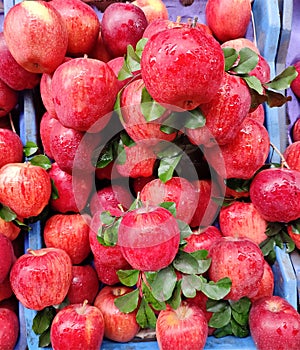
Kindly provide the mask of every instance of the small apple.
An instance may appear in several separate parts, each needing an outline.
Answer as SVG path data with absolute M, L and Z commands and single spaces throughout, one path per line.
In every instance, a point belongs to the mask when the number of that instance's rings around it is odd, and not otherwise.
M 222 49 L 223 48 L 226 47 L 230 47 L 234 49 L 238 52 L 242 49 L 245 48 L 250 48 L 250 49 L 258 54 L 260 54 L 259 50 L 254 42 L 245 37 L 241 37 L 239 38 L 238 38 L 226 41 L 221 44 Z
M 1 233 L 0 234 L 0 257 L 1 261 L 0 270 L 0 283 L 2 283 L 6 278 L 7 277 L 14 262 L 15 258 L 13 247 L 12 243 L 11 242 L 6 236 Z
M 167 7 L 165 3 L 161 0 L 136 0 L 131 3 L 141 8 L 145 14 L 146 17 L 149 24 L 155 20 L 160 19 L 168 19 L 169 16 Z
M 42 115 L 42 117 L 40 121 L 39 132 L 40 130 L 40 136 L 44 152 L 48 157 L 52 159 L 54 158 L 51 151 L 51 137 L 52 129 L 57 120 L 56 115 L 52 114 L 47 111 Z
M 17 91 L 12 89 L 5 83 L 0 79 L 0 118 L 5 116 L 15 108 L 18 102 L 18 95 Z
M 185 238 L 186 244 L 183 250 L 188 253 L 193 252 L 199 250 L 209 250 L 209 249 L 213 242 L 223 237 L 221 232 L 217 227 L 213 226 L 208 226 L 207 228 L 195 230 L 191 231 L 193 232 L 189 237 Z
M 0 168 L 4 165 L 8 163 L 18 163 L 22 162 L 23 158 L 23 145 L 20 137 L 17 133 L 12 131 L 8 129 L 0 128 Z
M 6 350 L 10 350 L 14 349 L 17 343 L 18 338 L 19 334 L 20 324 L 17 316 L 15 312 L 9 309 L 4 307 L 0 307 L 0 349 Z
M 260 298 L 269 296 L 270 298 L 273 294 L 274 290 L 274 276 L 273 271 L 271 267 L 267 261 L 265 259 L 264 264 L 264 270 L 263 275 L 258 288 L 257 294 L 250 298 L 250 299 L 252 303 Z
M 300 172 L 300 141 L 295 141 L 293 142 L 287 146 L 283 154 L 285 160 L 290 168 L 296 170 Z
M 300 98 L 300 61 L 296 61 L 294 64 L 294 66 L 298 74 L 296 78 L 292 81 L 291 86 L 290 86 L 294 94 L 299 98 Z

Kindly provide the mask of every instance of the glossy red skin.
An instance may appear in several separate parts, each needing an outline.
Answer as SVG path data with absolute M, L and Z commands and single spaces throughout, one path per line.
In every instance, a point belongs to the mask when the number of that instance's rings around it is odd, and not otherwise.
M 283 154 L 285 160 L 290 168 L 296 170 L 300 172 L 300 141 L 296 141 L 288 145 Z
M 296 61 L 298 62 L 295 62 L 294 66 L 298 74 L 296 78 L 292 81 L 291 86 L 290 86 L 294 94 L 299 98 L 300 98 L 300 61 Z
M 0 128 L 0 168 L 4 165 L 8 163 L 18 163 L 22 161 L 23 159 L 23 145 L 20 137 L 17 133 L 12 131 L 8 129 Z
M 85 207 L 92 189 L 92 177 L 85 174 L 84 177 L 77 175 L 71 175 L 65 172 L 60 168 L 55 161 L 48 172 L 50 177 L 54 182 L 54 184 L 58 192 L 59 198 L 55 199 L 50 198 L 50 206 L 55 212 L 64 213 L 73 212 L 77 213 L 82 211 Z
M 272 168 L 263 170 L 256 175 L 250 185 L 250 199 L 263 218 L 268 221 L 275 222 L 275 221 L 282 222 L 287 222 L 295 220 L 300 217 L 300 172 L 296 170 L 291 170 L 284 168 Z
M 142 90 L 144 89 L 145 85 L 142 79 L 137 79 L 128 84 L 124 89 L 121 95 L 120 102 L 122 117 L 121 121 L 124 128 L 130 137 L 136 142 L 147 140 L 147 145 L 155 145 L 162 141 L 166 141 L 170 142 L 174 140 L 176 136 L 176 132 L 169 134 L 164 133 L 160 129 L 161 126 L 170 113 L 168 112 L 158 119 L 151 122 L 147 122 L 144 115 L 143 116 L 141 108 Z
M 110 54 L 107 50 L 106 46 L 104 45 L 101 33 L 101 31 L 100 29 L 98 36 L 97 42 L 96 43 L 91 50 L 88 55 L 90 58 L 94 58 L 102 61 L 108 63 L 112 58 Z
M 75 349 L 77 348 L 93 350 L 99 350 L 103 341 L 104 329 L 104 322 L 103 317 L 99 309 L 92 305 L 74 304 L 64 308 L 57 313 L 52 323 L 50 333 L 50 338 L 53 348 L 58 350 L 69 349 Z
M 143 34 L 143 38 L 145 38 L 149 39 L 156 34 L 161 31 L 176 27 L 181 27 L 182 25 L 168 19 L 163 19 L 159 18 L 161 19 L 156 19 L 150 23 L 148 25 L 145 30 Z
M 133 1 L 133 4 L 141 8 L 145 14 L 148 22 L 149 24 L 153 21 L 157 19 L 168 19 L 169 16 L 167 7 L 163 1 L 161 0 L 137 0 Z
M 143 52 L 141 59 L 141 72 L 146 88 L 153 99 L 162 104 L 167 104 L 168 108 L 174 110 L 190 110 L 194 109 L 202 103 L 210 101 L 216 94 L 221 84 L 224 72 L 224 57 L 223 52 L 219 44 L 212 36 L 197 28 L 192 28 L 183 27 L 179 28 L 173 28 L 158 33 L 148 40 Z
M 234 39 L 240 38 L 245 36 L 247 28 L 250 22 L 251 14 L 251 2 L 248 0 L 234 0 L 229 3 L 228 1 L 224 0 L 208 0 L 206 4 L 205 14 L 206 18 L 206 22 L 209 27 L 212 31 L 214 35 L 219 41 L 223 42 Z
M 99 280 L 102 283 L 106 285 L 112 286 L 117 284 L 120 283 L 119 276 L 118 278 L 117 271 L 119 270 L 113 267 L 102 263 L 101 259 L 102 258 L 96 255 L 95 254 L 93 263 Z M 129 269 L 131 269 L 130 265 L 126 262 L 127 263 L 125 267 Z
M 0 307 L 0 348 L 3 349 L 14 349 L 18 339 L 20 326 L 18 318 L 15 312 L 5 307 Z
M 0 79 L 0 117 L 4 117 L 5 116 L 16 107 L 16 106 L 18 102 L 18 92 L 12 89 L 5 83 Z
M 274 290 L 274 276 L 273 271 L 271 267 L 266 260 L 264 263 L 264 270 L 262 278 L 260 283 L 259 286 L 257 294 L 250 299 L 252 303 L 260 298 L 269 296 L 270 298 L 273 294 Z
M 300 118 L 296 120 L 293 126 L 292 131 L 292 138 L 294 142 L 299 141 L 300 141 Z
M 21 218 L 27 218 L 39 215 L 49 202 L 52 190 L 51 185 L 50 176 L 44 169 L 39 166 L 35 166 L 28 163 L 10 163 L 3 166 L 0 170 L 0 202 L 4 205 L 8 206 L 11 209 Z
M 9 276 L 9 273 L 4 280 L 5 281 L 0 282 L 0 302 L 9 298 L 12 296 L 13 296 L 13 292 L 11 288 Z M 1 305 L 0 303 L 0 307 L 1 309 Z
M 104 62 L 94 59 L 85 57 L 81 58 L 75 58 L 60 65 L 53 74 L 51 86 L 55 109 L 58 118 L 64 126 L 81 131 L 97 132 L 103 129 L 107 124 L 111 116 L 118 91 L 117 79 L 111 68 Z
M 157 271 L 168 266 L 174 259 L 179 247 L 180 237 L 179 227 L 176 220 L 168 210 L 157 206 L 150 205 L 125 213 L 120 224 L 118 234 L 118 243 L 121 249 L 123 255 L 133 269 L 144 271 Z
M 156 326 L 156 331 L 157 341 L 160 349 L 165 350 L 179 349 L 192 350 L 200 350 L 204 349 L 208 334 L 208 327 L 206 318 L 202 310 L 198 307 L 194 305 L 189 305 L 184 303 L 175 310 L 168 306 L 166 310 L 163 310 L 159 313 Z
M 217 227 L 213 226 L 210 226 L 202 230 L 193 230 L 193 233 L 188 237 L 184 240 L 187 242 L 183 250 L 188 253 L 203 249 L 208 251 L 213 242 L 223 237 L 220 231 Z
M 176 205 L 176 218 L 181 220 L 189 224 L 192 218 L 197 207 L 198 201 L 198 195 L 196 189 L 190 181 L 184 178 L 180 177 L 172 177 L 171 179 L 164 183 L 159 179 L 155 179 L 147 183 L 143 188 L 140 194 L 140 198 L 142 202 L 147 203 L 151 205 L 158 205 L 163 202 L 174 202 Z
M 294 231 L 292 225 L 288 225 L 288 233 L 290 237 L 291 237 L 295 244 L 298 249 L 300 249 L 300 235 L 295 232 Z
M 217 93 L 210 102 L 201 104 L 199 107 L 206 119 L 206 123 L 204 127 L 193 129 L 187 129 L 187 134 L 190 140 L 193 144 L 209 146 L 219 145 L 224 145 L 232 142 L 238 133 L 241 126 L 241 124 L 249 112 L 251 104 L 251 97 L 249 89 L 243 79 L 239 77 L 225 73 L 220 87 Z
M 97 41 L 100 28 L 100 22 L 96 13 L 90 5 L 78 0 L 67 0 L 63 1 L 57 0 L 52 0 L 51 5 L 60 13 L 64 20 L 67 28 L 68 36 L 68 41 L 67 54 L 73 56 L 82 56 L 89 53 Z
M 127 51 L 127 47 L 130 43 L 135 49 L 136 44 L 142 37 L 144 31 L 148 24 L 145 14 L 142 9 L 130 3 L 112 3 L 104 12 L 101 22 L 101 32 L 104 43 L 112 57 L 123 56 Z
M 51 151 L 51 142 L 50 140 L 53 126 L 54 126 L 57 120 L 55 113 L 54 115 L 46 111 L 43 115 L 40 121 L 40 126 L 39 128 L 41 140 L 44 151 L 44 152 L 49 158 L 54 159 L 53 155 Z
M 209 279 L 215 282 L 222 278 L 227 277 L 231 279 L 232 283 L 231 290 L 224 298 L 225 299 L 237 300 L 245 296 L 250 298 L 256 294 L 263 274 L 264 266 L 264 258 L 258 245 L 246 238 L 223 237 L 212 244 L 209 250 L 209 256 L 212 258 L 210 267 L 208 271 Z
M 266 220 L 262 218 L 260 214 L 251 202 L 234 201 L 231 205 L 221 208 L 219 216 L 219 221 L 220 229 L 223 235 L 229 237 L 242 237 L 249 238 L 257 244 L 261 243 L 268 237 L 265 233 L 268 224 Z
M 90 265 L 72 265 L 72 281 L 70 287 L 68 291 L 67 297 L 71 305 L 72 304 L 83 303 L 87 299 L 89 304 L 93 304 L 95 298 L 98 293 L 99 289 L 99 282 L 97 274 L 94 268 Z
M 90 217 L 86 214 L 83 215 L 79 214 L 54 214 L 46 220 L 43 235 L 46 247 L 51 247 L 63 249 L 70 257 L 73 265 L 82 263 L 85 258 L 87 258 L 91 251 L 89 241 L 89 225 Z
M 40 81 L 41 77 L 39 74 L 29 72 L 19 65 L 13 57 L 10 52 L 5 42 L 3 31 L 0 34 L 0 79 L 8 85 L 11 89 L 19 91 L 27 89 L 31 89 L 38 85 Z
M 14 252 L 13 247 L 11 242 L 6 236 L 1 233 L 0 234 L 0 258 L 1 262 L 0 267 L 0 283 L 1 283 L 5 280 L 9 273 L 14 261 Z
M 110 180 L 117 179 L 122 177 L 116 170 L 114 161 L 111 162 L 103 168 L 97 168 L 95 169 L 95 173 L 96 179 L 101 180 Z
M 298 350 L 300 347 L 300 315 L 286 300 L 278 296 L 271 296 L 262 298 L 253 303 L 249 315 L 249 322 L 250 332 L 257 349 L 264 350 L 270 349 L 270 344 L 272 344 L 272 349 L 277 350 L 285 349 Z
M 48 306 L 60 304 L 65 299 L 72 280 L 72 263 L 70 258 L 67 253 L 63 250 L 55 248 L 41 248 L 41 249 L 26 253 L 18 258 L 11 269 L 10 280 L 12 289 L 18 300 L 26 307 L 38 311 Z
M 258 78 L 262 83 L 266 83 L 270 81 L 271 76 L 269 63 L 267 61 L 263 56 L 259 55 L 258 56 L 259 60 L 255 68 L 250 72 L 249 73 L 250 76 L 254 76 Z
M 133 289 L 129 287 L 123 286 L 104 286 L 97 295 L 94 304 L 102 313 L 104 320 L 105 327 L 104 330 L 104 336 L 107 338 L 116 342 L 128 342 L 132 340 L 138 332 L 140 328 L 136 320 L 137 309 L 132 312 L 128 313 L 124 313 L 120 311 L 114 303 L 115 299 L 128 293 L 133 291 Z
M 33 3 L 27 4 L 21 3 L 17 4 L 10 9 L 5 18 L 3 31 L 6 43 L 12 55 L 19 64 L 25 69 L 34 73 L 51 73 L 60 65 L 65 56 L 68 43 L 67 31 L 62 18 L 58 12 L 53 8 L 51 4 L 44 1 L 36 1 Z
M 140 177 L 133 179 L 132 185 L 133 187 L 133 189 L 136 195 L 140 192 L 147 183 L 155 179 L 155 177 L 153 174 L 152 176 L 146 177 Z
M 268 132 L 266 128 L 255 120 L 248 118 L 246 118 L 242 124 L 241 128 L 236 137 L 233 141 L 223 146 L 217 147 L 206 148 L 205 154 L 211 166 L 222 176 L 226 178 L 232 178 L 249 179 L 253 177 L 257 170 L 258 170 L 264 165 L 269 153 L 270 145 L 270 140 Z
M 250 118 L 255 120 L 261 124 L 263 125 L 265 120 L 265 113 L 264 108 L 262 104 L 261 104 L 253 111 L 248 113 L 247 117 L 245 118 Z

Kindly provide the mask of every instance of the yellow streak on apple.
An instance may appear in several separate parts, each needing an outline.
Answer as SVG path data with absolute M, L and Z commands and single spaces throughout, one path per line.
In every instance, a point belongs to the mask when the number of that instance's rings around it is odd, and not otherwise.
M 35 1 L 23 1 L 21 4 L 22 7 L 28 11 L 29 15 L 33 17 L 40 18 L 47 22 L 51 22 L 51 15 L 50 17 L 49 12 L 48 8 L 47 8 L 41 4 Z

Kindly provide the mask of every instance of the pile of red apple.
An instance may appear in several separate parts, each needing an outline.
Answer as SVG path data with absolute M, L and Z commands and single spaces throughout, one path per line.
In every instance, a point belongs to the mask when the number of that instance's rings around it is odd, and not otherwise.
M 37 312 L 32 327 L 39 338 L 40 346 L 52 345 L 54 349 L 74 348 L 100 349 L 104 338 L 119 342 L 130 342 L 143 328 L 154 329 L 160 349 L 203 349 L 208 335 L 246 337 L 250 332 L 258 349 L 268 349 L 271 342 L 274 349 L 300 349 L 300 315 L 285 299 L 273 296 L 274 278 L 271 265 L 274 261 L 274 246 L 286 247 L 288 252 L 300 248 L 300 156 L 298 140 L 287 148 L 280 164 L 269 163 L 270 139 L 264 124 L 264 103 L 277 107 L 290 100 L 279 92 L 286 89 L 297 76 L 296 69 L 290 66 L 279 76 L 271 81 L 269 64 L 250 40 L 244 38 L 251 16 L 251 0 L 240 0 L 229 6 L 227 1 L 208 0 L 206 6 L 206 25 L 193 17 L 189 23 L 168 20 L 168 7 L 160 0 L 137 0 L 132 3 L 117 3 L 107 6 L 100 20 L 91 5 L 79 0 L 24 1 L 13 6 L 5 17 L 4 31 L 0 36 L 0 132 L 0 348 L 13 349 L 18 339 L 19 325 L 15 307 L 9 307 L 10 298 Z M 37 140 L 24 144 L 12 124 L 18 120 L 11 117 L 18 106 L 18 92 L 31 88 L 38 95 L 37 122 L 39 133 Z M 44 246 L 20 252 L 19 244 L 36 221 L 40 222 Z M 232 22 L 225 22 L 226 11 L 233 17 Z M 230 6 L 235 6 L 235 17 Z

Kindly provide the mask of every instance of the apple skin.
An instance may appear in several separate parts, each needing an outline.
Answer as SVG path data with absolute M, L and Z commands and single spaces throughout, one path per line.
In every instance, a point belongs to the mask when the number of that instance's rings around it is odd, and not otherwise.
M 0 118 L 5 116 L 11 111 L 15 108 L 18 102 L 18 92 L 12 89 L 5 83 L 0 79 Z
M 259 50 L 255 44 L 255 43 L 248 39 L 248 38 L 247 38 L 242 37 L 238 38 L 226 41 L 221 44 L 221 48 L 230 47 L 234 49 L 238 52 L 242 49 L 245 48 L 249 48 L 258 54 L 260 54 Z
M 292 225 L 288 225 L 287 228 L 288 235 L 289 235 L 294 242 L 297 248 L 300 249 L 300 235 L 298 233 L 294 232 Z
M 116 342 L 128 342 L 132 340 L 138 332 L 140 328 L 136 320 L 137 309 L 129 313 L 123 313 L 115 306 L 114 301 L 115 299 L 128 293 L 133 291 L 133 289 L 129 287 L 123 286 L 104 286 L 97 295 L 94 304 L 102 313 L 104 320 L 104 335 L 106 338 Z
M 61 15 L 64 20 L 68 34 L 68 40 L 67 55 L 78 57 L 90 52 L 97 41 L 100 30 L 100 22 L 95 11 L 87 4 L 79 0 L 67 0 L 63 1 L 57 0 L 52 0 L 50 3 Z
M 107 50 L 106 46 L 104 45 L 102 37 L 101 31 L 100 29 L 96 43 L 93 47 L 91 51 L 89 52 L 88 56 L 91 58 L 97 59 L 104 62 L 108 63 L 112 58 L 110 54 Z
M 12 222 L 8 222 L 1 218 L 0 219 L 0 232 L 10 240 L 13 241 L 18 237 L 21 231 L 20 227 L 19 227 Z M 20 221 L 22 221 L 21 219 Z
M 268 169 L 265 169 L 256 174 L 250 185 L 250 199 L 254 206 L 265 220 L 273 222 L 282 222 L 286 223 L 298 219 L 300 216 L 300 208 L 299 204 L 300 200 L 300 172 L 296 170 L 281 168 L 272 168 Z
M 265 117 L 265 113 L 264 108 L 262 104 L 260 104 L 254 111 L 250 111 L 248 114 L 246 118 L 250 118 L 255 120 L 261 124 L 264 125 Z
M 253 203 L 249 202 L 234 201 L 231 205 L 221 208 L 219 216 L 219 221 L 220 229 L 224 237 L 232 236 L 230 237 L 245 237 L 250 239 L 259 245 L 261 243 L 268 237 L 265 233 L 267 226 L 267 221 L 263 218 L 261 216 L 254 206 Z
M 104 62 L 94 59 L 85 57 L 81 58 L 75 58 L 61 64 L 55 71 L 52 78 L 51 86 L 55 109 L 58 120 L 66 127 L 72 128 L 79 131 L 87 131 L 95 133 L 103 129 L 107 124 L 110 119 L 114 106 L 118 91 L 117 79 L 111 68 Z
M 251 14 L 251 0 L 232 0 L 230 3 L 226 0 L 208 0 L 206 4 L 205 14 L 206 22 L 212 31 L 214 35 L 219 41 L 224 42 L 230 40 L 239 38 L 244 37 L 248 26 L 250 22 Z
M 168 210 L 164 208 L 152 205 L 148 205 L 125 213 L 120 224 L 118 234 L 118 244 L 121 248 L 122 253 L 124 257 L 133 268 L 142 271 L 157 271 L 168 266 L 174 259 L 179 247 L 180 237 L 179 227 L 176 220 Z
M 209 279 L 215 282 L 222 278 L 227 277 L 231 279 L 232 283 L 231 290 L 224 298 L 225 299 L 238 300 L 245 296 L 250 298 L 256 294 L 263 275 L 264 265 L 264 258 L 258 245 L 251 240 L 246 238 L 224 237 L 211 244 L 209 251 L 209 257 L 211 257 L 211 264 L 208 273 Z
M 104 329 L 104 320 L 102 314 L 98 308 L 92 305 L 89 305 L 85 303 L 79 304 L 74 304 L 67 306 L 58 312 L 54 318 L 50 330 L 50 338 L 53 348 L 58 350 L 67 349 L 75 349 L 77 348 L 93 350 L 99 350 L 103 341 Z
M 54 214 L 46 220 L 43 235 L 46 247 L 51 247 L 63 249 L 69 256 L 71 258 L 72 264 L 81 264 L 85 258 L 87 258 L 91 251 L 89 241 L 89 228 L 90 216 L 86 214 Z
M 11 268 L 10 279 L 12 289 L 18 300 L 26 307 L 38 311 L 48 306 L 60 304 L 65 299 L 72 280 L 72 263 L 70 257 L 64 250 L 56 248 L 42 248 L 37 250 L 33 250 L 29 249 L 28 252 L 19 257 Z
M 149 39 L 157 33 L 162 31 L 168 29 L 176 27 L 181 27 L 182 25 L 183 24 L 172 21 L 168 19 L 156 19 L 151 22 L 148 25 L 145 30 L 143 34 L 143 38 L 145 38 Z
M 300 141 L 300 118 L 296 120 L 293 126 L 291 131 L 292 133 L 292 138 L 293 142 Z
M 3 305 L 2 306 L 1 302 L 10 298 L 13 296 L 13 292 L 11 288 L 9 276 L 9 273 L 6 278 L 1 282 L 0 283 L 0 309 Z
M 141 8 L 145 14 L 147 20 L 149 24 L 155 20 L 160 19 L 168 19 L 169 17 L 168 10 L 166 6 L 162 0 L 136 0 L 131 3 Z
M 90 265 L 72 265 L 72 281 L 69 289 L 67 295 L 68 301 L 69 299 L 70 304 L 74 304 L 83 303 L 86 299 L 89 304 L 93 304 L 94 301 L 98 293 L 99 289 L 99 281 L 95 269 Z
M 0 271 L 0 283 L 2 283 L 6 278 L 7 277 L 14 262 L 15 258 L 13 247 L 12 243 L 11 242 L 6 236 L 1 233 L 0 234 L 0 256 L 1 260 Z
M 296 61 L 294 64 L 294 66 L 298 74 L 297 76 L 292 82 L 290 86 L 293 92 L 296 96 L 296 97 L 300 98 L 300 61 Z
M 202 230 L 195 230 L 191 231 L 193 232 L 189 237 L 185 238 L 186 244 L 183 250 L 188 253 L 193 252 L 199 250 L 209 250 L 210 247 L 214 241 L 218 240 L 223 237 L 221 231 L 216 227 L 214 226 L 210 226 Z
M 250 298 L 250 299 L 252 303 L 260 298 L 269 296 L 270 298 L 273 294 L 274 290 L 274 276 L 273 271 L 271 267 L 265 259 L 264 266 L 264 270 L 262 278 L 258 289 L 257 294 Z
M 10 9 L 5 17 L 3 30 L 6 43 L 10 52 L 16 61 L 25 69 L 33 73 L 52 73 L 62 62 L 66 53 L 68 42 L 68 36 L 66 27 L 62 17 L 53 7 L 50 3 L 43 1 L 26 1 L 14 5 Z
M 4 37 L 4 33 L 2 31 L 0 34 L 0 79 L 7 84 L 10 88 L 14 90 L 19 91 L 27 89 L 32 89 L 38 85 L 41 78 L 40 74 L 28 72 L 28 71 L 18 64 L 11 54 L 6 44 Z
M 192 110 L 199 106 L 201 103 L 208 102 L 215 96 L 221 84 L 224 73 L 224 55 L 219 43 L 213 37 L 202 30 L 183 26 L 178 28 L 173 28 L 159 32 L 148 40 L 144 48 L 141 58 L 141 73 L 147 90 L 154 100 L 163 105 L 167 105 L 168 109 L 177 110 Z M 191 75 L 191 68 L 193 72 Z
M 168 306 L 165 310 L 160 311 L 156 325 L 156 334 L 158 345 L 161 350 L 181 349 L 190 350 L 199 350 L 204 349 L 208 334 L 208 327 L 206 318 L 202 310 L 195 305 L 190 305 L 184 302 L 175 310 Z
M 285 160 L 290 168 L 296 170 L 300 172 L 300 141 L 296 141 L 294 142 L 293 142 L 287 146 L 283 154 Z
M 146 16 L 142 9 L 130 3 L 113 3 L 105 10 L 101 22 L 101 32 L 103 41 L 108 51 L 113 58 L 126 55 L 127 47 L 130 43 L 135 49 L 136 44 L 142 37 L 144 31 L 148 24 Z
M 10 350 L 14 349 L 18 339 L 19 333 L 20 324 L 17 316 L 15 312 L 5 307 L 0 307 L 0 348 L 6 350 L 4 349 Z
M 51 149 L 51 137 L 52 129 L 55 124 L 57 120 L 57 118 L 55 114 L 54 115 L 46 111 L 42 116 L 41 121 L 40 119 L 40 124 L 39 128 L 42 145 L 44 152 L 48 157 L 52 159 L 54 158 Z
M 0 201 L 2 204 L 7 206 L 16 213 L 18 217 L 27 218 L 39 215 L 49 202 L 52 191 L 50 177 L 46 170 L 38 166 L 32 165 L 29 163 L 9 163 L 0 168 Z
M 261 350 L 266 350 L 270 349 L 270 344 L 272 344 L 272 349 L 276 350 L 287 349 L 296 350 L 300 348 L 300 315 L 286 300 L 278 296 L 270 296 L 268 297 L 264 297 L 259 299 L 252 304 L 249 315 L 249 324 L 250 332 L 256 347 Z
M 22 162 L 23 158 L 23 145 L 20 137 L 17 133 L 12 131 L 8 129 L 0 128 L 0 168 L 4 165 L 10 163 L 17 163 Z

